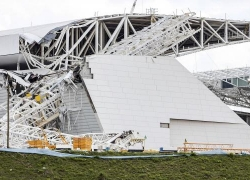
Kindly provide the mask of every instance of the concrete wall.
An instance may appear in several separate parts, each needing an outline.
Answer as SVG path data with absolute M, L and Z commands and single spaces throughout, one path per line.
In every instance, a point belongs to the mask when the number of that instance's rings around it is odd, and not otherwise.
M 170 134 L 171 146 L 176 147 L 181 145 L 179 144 L 183 144 L 185 139 L 189 142 L 204 143 L 213 143 L 234 144 L 234 148 L 249 148 L 249 140 L 250 138 L 249 127 L 244 124 L 221 123 L 209 122 L 195 121 L 181 120 L 170 120 Z
M 146 145 L 146 149 L 158 149 L 159 147 L 170 148 L 171 144 L 175 146 L 182 146 L 183 141 L 176 143 L 171 143 L 170 133 L 171 129 L 171 124 L 170 119 L 183 119 L 196 121 L 197 120 L 207 122 L 218 122 L 236 124 L 234 127 L 240 125 L 246 129 L 249 129 L 248 125 L 243 121 L 211 92 L 206 87 L 181 65 L 178 61 L 171 57 L 160 57 L 154 58 L 150 57 L 116 56 L 101 55 L 99 56 L 92 56 L 87 59 L 93 75 L 93 79 L 86 79 L 85 82 L 96 109 L 102 125 L 105 132 L 117 132 L 130 129 L 139 131 L 142 136 L 147 136 Z M 160 128 L 160 123 L 170 123 L 170 128 Z M 240 135 L 235 134 L 233 141 L 236 143 Z M 240 144 L 247 144 L 250 148 L 250 142 L 247 140 Z M 203 136 L 205 141 L 210 134 L 207 134 Z M 208 142 L 213 143 L 213 138 Z M 231 129 L 227 129 L 230 135 Z

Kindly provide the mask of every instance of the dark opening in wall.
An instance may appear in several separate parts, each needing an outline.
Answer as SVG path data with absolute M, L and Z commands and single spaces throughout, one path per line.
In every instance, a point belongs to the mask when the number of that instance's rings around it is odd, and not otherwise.
M 170 124 L 168 123 L 160 123 L 160 128 L 170 128 Z

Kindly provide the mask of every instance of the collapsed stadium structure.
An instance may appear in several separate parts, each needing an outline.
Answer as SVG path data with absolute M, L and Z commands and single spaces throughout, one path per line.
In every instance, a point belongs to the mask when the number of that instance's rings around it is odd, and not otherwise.
M 2 88 L 0 92 L 1 110 L 0 128 L 1 134 L 1 146 L 6 147 L 7 132 L 9 119 L 9 139 L 10 147 L 17 148 L 27 147 L 27 141 L 42 139 L 46 138 L 49 143 L 57 145 L 71 144 L 73 137 L 93 137 L 94 144 L 117 149 L 128 148 L 132 145 L 142 143 L 145 149 L 158 149 L 162 147 L 166 150 L 176 149 L 182 145 L 184 141 L 199 142 L 214 144 L 231 144 L 237 148 L 250 148 L 250 130 L 248 124 L 226 105 L 230 105 L 242 112 L 239 107 L 245 108 L 248 114 L 248 78 L 250 74 L 249 70 L 239 70 L 242 74 L 235 73 L 232 69 L 232 74 L 215 72 L 198 73 L 194 75 L 189 72 L 177 61 L 175 57 L 204 50 L 237 43 L 250 42 L 250 22 L 196 17 L 191 12 L 180 15 L 128 14 L 118 14 L 45 25 L 24 28 L 0 32 L 0 60 Z M 229 78 L 244 82 L 243 88 L 228 80 Z M 230 90 L 217 85 L 224 82 L 233 86 Z

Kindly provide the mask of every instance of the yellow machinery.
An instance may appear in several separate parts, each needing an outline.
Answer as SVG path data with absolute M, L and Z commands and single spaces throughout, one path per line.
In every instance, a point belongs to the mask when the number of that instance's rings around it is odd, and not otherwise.
M 56 145 L 53 145 L 48 142 L 47 136 L 43 129 L 41 127 L 41 129 L 43 133 L 43 140 L 31 140 L 26 142 L 28 143 L 30 148 L 38 148 L 43 149 L 47 148 L 52 150 L 55 149 L 56 149 Z M 58 130 L 59 136 L 65 144 L 68 144 L 65 139 Z
M 38 148 L 43 149 L 47 148 L 52 150 L 56 148 L 56 146 L 54 145 L 49 144 L 48 141 L 44 140 L 30 140 L 29 142 L 28 140 L 29 147 L 32 148 Z
M 91 151 L 92 142 L 92 138 L 90 137 L 75 138 L 77 137 L 73 138 L 73 149 L 85 150 L 86 151 Z

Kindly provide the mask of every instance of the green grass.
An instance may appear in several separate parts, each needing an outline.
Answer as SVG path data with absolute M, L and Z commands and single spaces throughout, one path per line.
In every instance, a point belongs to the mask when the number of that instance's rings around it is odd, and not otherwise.
M 161 153 L 157 152 L 126 152 L 128 151 L 123 152 L 107 151 L 100 152 L 94 151 L 90 152 L 86 151 L 67 150 L 61 150 L 60 152 L 64 153 L 75 154 L 81 155 L 94 156 L 140 156 L 144 155 L 142 156 L 153 155 L 171 155 L 174 153 L 168 152 Z
M 60 158 L 41 155 L 13 153 L 0 152 L 0 161 L 1 165 L 0 170 L 0 179 L 10 180 L 15 179 L 35 180 L 40 179 L 56 179 L 60 180 L 77 179 L 89 180 L 93 179 L 95 180 L 118 179 L 141 180 L 154 179 L 158 180 L 165 179 L 226 179 L 250 179 L 250 156 L 236 156 L 232 155 L 218 156 L 186 156 L 161 158 L 141 159 L 119 160 L 105 160 L 97 158 Z

